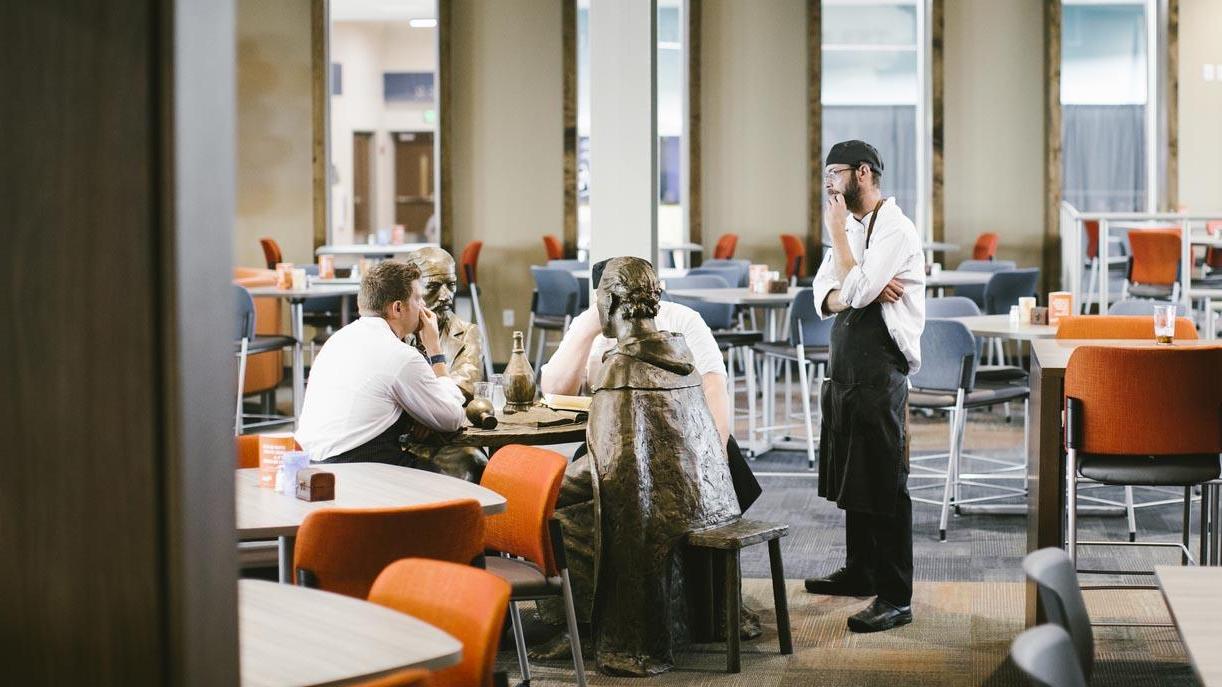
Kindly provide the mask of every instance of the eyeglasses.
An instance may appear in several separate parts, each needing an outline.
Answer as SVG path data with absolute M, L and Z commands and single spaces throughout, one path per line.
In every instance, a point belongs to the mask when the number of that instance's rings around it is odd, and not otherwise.
M 856 168 L 850 167 L 845 167 L 838 169 L 829 171 L 824 173 L 823 178 L 828 181 L 835 179 L 836 175 L 845 171 L 851 171 Z

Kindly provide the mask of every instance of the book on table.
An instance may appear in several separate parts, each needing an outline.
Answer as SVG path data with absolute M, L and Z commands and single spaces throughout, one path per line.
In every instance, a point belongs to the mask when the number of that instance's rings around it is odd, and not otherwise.
M 584 396 L 574 396 L 555 394 L 544 394 L 544 405 L 555 410 L 564 410 L 582 412 L 588 412 L 592 401 L 592 397 Z

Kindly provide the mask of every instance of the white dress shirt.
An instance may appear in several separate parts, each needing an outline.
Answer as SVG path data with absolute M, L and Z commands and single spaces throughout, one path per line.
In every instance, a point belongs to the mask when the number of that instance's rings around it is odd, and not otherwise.
M 833 248 L 825 251 L 824 259 L 813 282 L 813 294 L 820 316 L 825 319 L 835 315 L 824 308 L 827 295 L 833 289 L 840 289 L 840 300 L 850 308 L 864 308 L 874 301 L 893 277 L 898 277 L 905 289 L 901 299 L 893 303 L 882 303 L 881 310 L 884 321 L 898 348 L 908 361 L 910 375 L 915 374 L 921 366 L 920 339 L 925 319 L 925 259 L 920 239 L 913 223 L 898 207 L 893 198 L 888 198 L 878 211 L 868 250 L 865 246 L 867 229 L 873 212 L 866 214 L 859 222 L 852 214 L 848 215 L 846 226 L 848 242 L 857 263 L 840 281 Z
M 658 330 L 682 334 L 693 357 L 693 362 L 698 374 L 716 373 L 725 376 L 726 371 L 722 355 L 710 329 L 696 311 L 684 305 L 668 301 L 661 301 L 655 323 Z M 587 359 L 586 370 L 587 388 L 593 388 L 603 365 L 602 356 L 616 345 L 616 340 L 606 337 L 600 333 L 594 340 Z M 581 331 L 598 326 L 598 314 L 596 308 L 589 308 L 575 318 L 570 324 L 570 331 Z M 562 340 L 555 355 L 559 358 L 566 346 L 576 346 L 571 337 L 566 336 Z M 548 364 L 543 365 L 543 370 L 547 369 Z
M 404 412 L 431 429 L 447 432 L 457 431 L 464 423 L 464 397 L 458 386 L 449 377 L 437 377 L 423 354 L 396 337 L 386 320 L 379 317 L 364 316 L 342 328 L 328 339 L 314 360 L 295 437 L 313 461 L 321 461 L 362 445 L 388 429 Z

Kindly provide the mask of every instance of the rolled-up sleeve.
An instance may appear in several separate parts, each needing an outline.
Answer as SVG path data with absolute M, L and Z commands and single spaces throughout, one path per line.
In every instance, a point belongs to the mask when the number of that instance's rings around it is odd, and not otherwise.
M 812 283 L 812 290 L 817 311 L 822 319 L 833 317 L 835 313 L 826 312 L 824 308 L 827 295 L 833 290 L 841 288 L 840 282 L 835 276 L 834 253 L 833 249 L 829 248 L 824 251 L 824 258 Z
M 863 308 L 876 300 L 888 282 L 900 272 L 909 254 L 909 242 L 901 227 L 895 226 L 875 233 L 871 241 L 871 246 L 864 251 L 861 261 L 846 274 L 841 285 L 840 300 L 851 308 Z
M 463 407 L 465 397 L 456 383 L 448 377 L 437 377 L 423 355 L 413 349 L 393 382 L 393 391 L 398 401 L 411 416 L 430 428 L 438 431 L 451 432 L 459 430 L 463 425 L 465 417 Z

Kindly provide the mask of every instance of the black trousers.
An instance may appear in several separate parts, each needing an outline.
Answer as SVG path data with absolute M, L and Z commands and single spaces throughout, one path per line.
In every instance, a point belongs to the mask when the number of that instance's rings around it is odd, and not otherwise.
M 895 606 L 905 606 L 911 603 L 913 572 L 912 534 L 912 507 L 905 473 L 900 482 L 894 513 L 885 516 L 861 511 L 846 510 L 846 568 L 873 580 L 879 598 Z
M 419 460 L 410 454 L 401 450 L 399 444 L 399 436 L 408 430 L 409 423 L 407 414 L 401 414 L 398 420 L 380 434 L 362 445 L 322 461 L 328 464 L 366 462 L 376 462 L 437 472 L 436 468 L 433 464 Z

